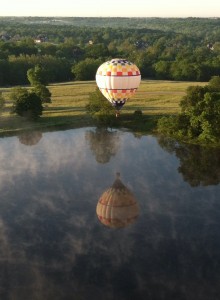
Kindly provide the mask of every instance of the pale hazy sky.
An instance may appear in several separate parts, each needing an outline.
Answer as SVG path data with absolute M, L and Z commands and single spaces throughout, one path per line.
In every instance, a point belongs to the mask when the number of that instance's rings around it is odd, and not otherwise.
M 220 17 L 220 0 L 211 0 L 207 1 L 203 0 L 138 0 L 79 0 L 0 0 L 0 16 L 76 16 L 109 17 L 117 16 L 118 17 Z

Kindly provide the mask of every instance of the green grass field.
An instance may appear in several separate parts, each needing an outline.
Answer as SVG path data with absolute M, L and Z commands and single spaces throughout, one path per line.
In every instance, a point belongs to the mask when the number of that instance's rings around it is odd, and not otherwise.
M 35 122 L 31 122 L 17 116 L 9 114 L 12 104 L 9 99 L 10 88 L 0 88 L 0 92 L 2 92 L 6 102 L 5 109 L 1 112 L 0 121 L 0 134 L 22 130 L 38 128 L 45 128 L 57 126 L 68 126 L 73 127 L 86 126 L 91 124 L 91 121 L 85 110 L 85 105 L 88 103 L 89 93 L 95 91 L 96 87 L 95 81 L 88 81 L 84 82 L 69 82 L 49 85 L 48 87 L 52 94 L 52 103 L 45 105 L 44 111 L 39 121 Z M 124 122 L 125 116 L 129 117 L 133 115 L 134 111 L 140 109 L 145 117 L 155 118 L 162 115 L 179 113 L 179 103 L 185 92 L 187 87 L 191 85 L 204 85 L 207 83 L 193 82 L 184 82 L 153 80 L 142 80 L 139 88 L 134 97 L 125 104 L 121 112 L 121 116 L 119 121 Z M 126 121 L 125 124 L 121 124 L 124 128 L 126 125 Z

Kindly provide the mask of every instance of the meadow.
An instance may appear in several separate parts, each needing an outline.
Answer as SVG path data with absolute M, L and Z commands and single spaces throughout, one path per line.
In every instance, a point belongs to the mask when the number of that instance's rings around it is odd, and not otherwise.
M 44 105 L 44 109 L 43 114 L 38 121 L 33 122 L 12 114 L 10 112 L 12 103 L 9 99 L 9 94 L 12 88 L 0 88 L 0 90 L 6 100 L 5 107 L 1 113 L 0 118 L 0 134 L 2 135 L 28 129 L 46 129 L 63 126 L 72 128 L 92 125 L 92 121 L 89 115 L 86 113 L 85 106 L 88 102 L 89 96 L 90 93 L 95 91 L 96 87 L 95 81 L 77 81 L 64 83 L 52 84 L 48 86 L 49 89 L 52 94 L 51 103 Z M 120 118 L 116 121 L 118 125 L 124 127 L 132 127 L 137 120 L 133 118 L 135 110 L 141 110 L 143 115 L 141 122 L 147 122 L 147 120 L 151 123 L 161 116 L 175 114 L 180 111 L 179 104 L 186 91 L 187 87 L 191 85 L 203 85 L 207 84 L 203 82 L 183 82 L 173 81 L 151 80 L 142 80 L 141 84 L 134 97 L 127 102 L 122 109 Z

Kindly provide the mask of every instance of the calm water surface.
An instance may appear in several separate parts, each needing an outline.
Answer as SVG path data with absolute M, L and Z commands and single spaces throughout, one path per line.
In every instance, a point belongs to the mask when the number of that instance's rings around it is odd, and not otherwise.
M 220 151 L 192 146 L 180 145 L 173 141 L 148 136 L 136 137 L 131 133 L 115 130 L 98 130 L 96 127 L 47 133 L 38 132 L 0 139 L 0 300 L 69 300 L 86 299 L 109 300 L 152 300 L 172 299 L 185 300 L 216 300 L 220 298 Z M 105 225 L 97 218 L 96 207 L 101 196 L 113 183 L 118 171 L 121 175 L 121 182 L 133 193 L 139 208 L 139 213 L 136 219 L 128 218 L 127 226 L 120 228 L 111 228 L 114 212 L 109 217 L 109 224 Z M 126 208 L 122 214 L 125 219 Z

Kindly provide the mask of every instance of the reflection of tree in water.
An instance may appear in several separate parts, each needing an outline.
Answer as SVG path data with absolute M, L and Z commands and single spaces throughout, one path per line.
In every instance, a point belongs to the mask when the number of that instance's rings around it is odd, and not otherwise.
M 133 194 L 122 182 L 120 178 L 120 174 L 118 172 L 116 178 L 112 186 L 105 191 L 101 196 L 99 200 L 96 208 L 97 216 L 101 223 L 111 228 L 120 228 L 125 227 L 135 222 L 139 214 L 139 210 L 137 202 Z
M 21 144 L 27 145 L 30 146 L 36 145 L 40 140 L 42 137 L 42 133 L 39 131 L 32 131 L 28 132 L 25 132 L 19 135 L 18 138 Z
M 95 132 L 92 130 L 86 131 L 85 139 L 89 142 L 92 153 L 96 156 L 96 161 L 103 164 L 109 162 L 110 158 L 116 154 L 119 148 L 119 132 L 115 131 L 110 131 L 107 129 L 101 128 L 97 128 Z
M 220 148 L 215 148 L 203 147 L 198 145 L 182 144 L 177 143 L 176 141 L 168 138 L 160 137 L 158 141 L 161 147 L 171 153 L 175 153 L 175 154 L 180 160 L 180 165 L 178 170 L 183 176 L 184 180 L 188 182 L 192 186 L 196 186 L 201 185 L 205 186 L 210 185 L 215 185 L 219 184 L 220 180 Z

